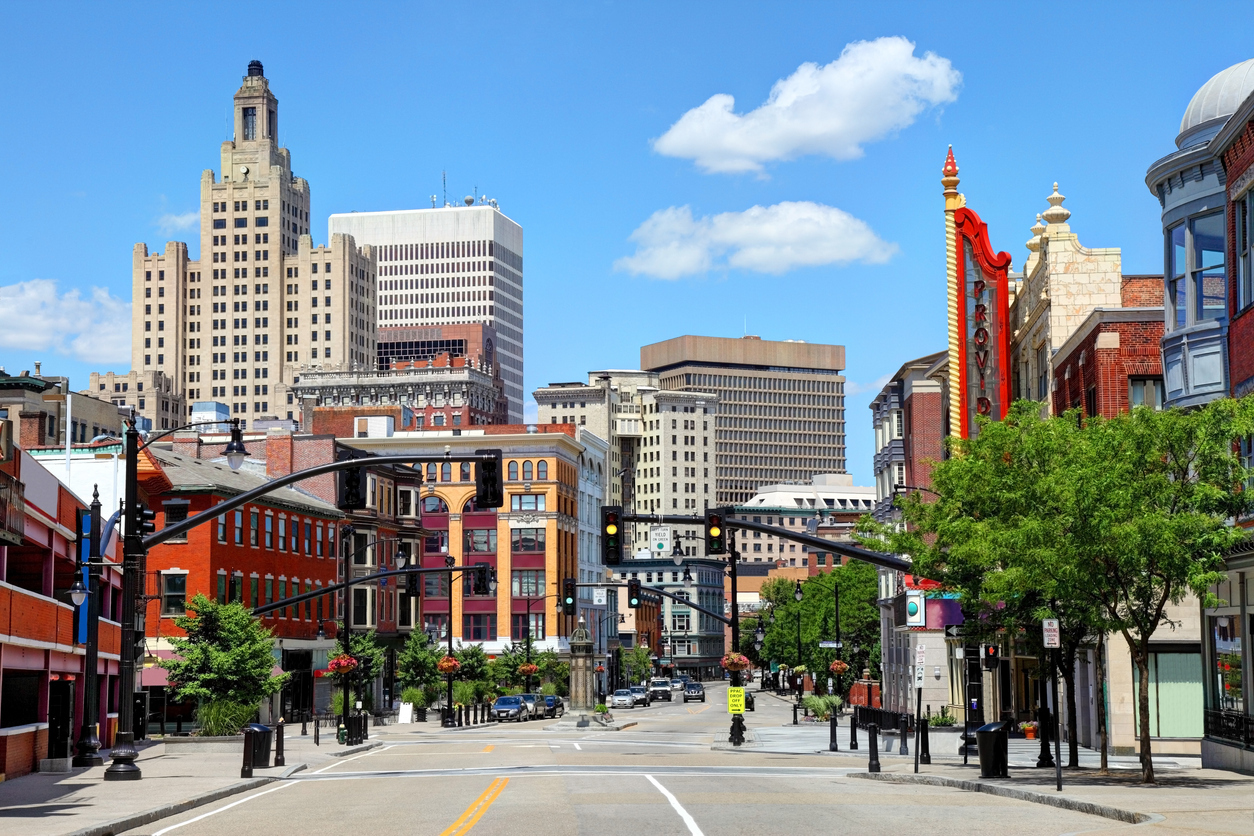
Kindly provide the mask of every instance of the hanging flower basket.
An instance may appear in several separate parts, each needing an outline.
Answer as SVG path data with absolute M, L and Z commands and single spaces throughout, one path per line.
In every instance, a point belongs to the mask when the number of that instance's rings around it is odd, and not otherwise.
M 532 676 L 538 673 L 539 669 L 538 665 L 531 663 L 525 663 L 518 666 L 518 673 L 523 676 Z
M 606 668 L 602 665 L 598 664 L 595 669 L 595 672 L 600 673 L 604 673 Z
M 332 674 L 339 675 L 349 674 L 358 667 L 358 663 L 356 659 L 350 655 L 346 654 L 341 654 L 331 658 L 328 662 L 328 669 Z
M 829 667 L 829 671 L 834 674 L 841 675 L 847 672 L 849 668 L 847 663 L 839 659 L 832 662 Z
M 438 671 L 443 675 L 454 674 L 460 669 L 461 664 L 455 657 L 445 655 L 436 665 Z
M 726 670 L 731 671 L 741 671 L 751 668 L 751 661 L 741 653 L 729 653 L 722 658 L 720 665 Z

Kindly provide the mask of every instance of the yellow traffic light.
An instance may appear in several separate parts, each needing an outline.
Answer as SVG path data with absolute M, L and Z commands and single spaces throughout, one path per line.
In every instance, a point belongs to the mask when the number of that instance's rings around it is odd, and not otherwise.
M 718 537 L 721 533 L 721 529 L 716 526 L 712 526 L 708 531 L 709 536 L 714 537 Z
M 607 525 L 605 530 L 606 534 L 612 535 L 618 533 L 618 529 L 617 525 L 610 524 Z

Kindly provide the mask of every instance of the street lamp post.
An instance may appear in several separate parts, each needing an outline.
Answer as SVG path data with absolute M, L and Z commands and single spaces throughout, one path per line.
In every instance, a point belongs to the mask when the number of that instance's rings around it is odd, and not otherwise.
M 87 601 L 87 631 L 84 666 L 84 695 L 83 722 L 79 739 L 76 744 L 77 752 L 73 760 L 73 767 L 89 767 L 102 765 L 104 761 L 99 752 L 101 745 L 98 735 L 99 709 L 98 661 L 98 638 L 100 607 L 99 585 L 100 539 L 100 505 L 98 491 L 94 489 L 90 512 L 89 544 L 87 566 L 87 586 L 82 588 L 81 571 L 76 573 L 74 585 L 71 589 L 71 598 L 76 607 Z
M 801 634 L 801 625 L 802 615 L 800 605 L 804 597 L 800 582 L 797 579 L 794 594 L 794 598 L 798 605 L 797 612 L 797 657 L 798 661 L 797 666 L 803 666 Z M 797 702 L 799 706 L 802 701 L 804 689 L 803 685 L 804 677 L 804 673 L 797 678 Z
M 731 607 L 732 653 L 739 653 L 740 640 L 739 621 L 739 610 L 737 586 L 737 565 L 739 552 L 728 537 L 728 547 Z M 732 714 L 732 719 L 729 740 L 735 747 L 743 744 L 745 737 L 745 725 L 743 713 Z M 730 687 L 743 688 L 741 671 L 737 669 L 731 672 L 731 680 Z

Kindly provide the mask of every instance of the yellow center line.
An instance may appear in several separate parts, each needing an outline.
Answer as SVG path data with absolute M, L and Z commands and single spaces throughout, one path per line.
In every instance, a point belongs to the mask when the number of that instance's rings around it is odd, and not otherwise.
M 500 794 L 509 782 L 509 778 L 497 778 L 488 787 L 463 813 L 451 826 L 442 832 L 439 836 L 462 836 L 470 831 Z
M 487 745 L 480 753 L 488 753 L 494 751 L 494 745 Z

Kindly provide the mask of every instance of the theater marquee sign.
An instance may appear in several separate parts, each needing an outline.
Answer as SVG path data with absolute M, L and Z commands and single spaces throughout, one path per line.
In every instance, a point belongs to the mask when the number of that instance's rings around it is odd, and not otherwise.
M 955 241 L 950 244 L 958 251 L 956 289 L 960 301 L 958 306 L 960 433 L 962 437 L 974 437 L 978 430 L 976 415 L 993 420 L 1002 420 L 1009 407 L 1009 375 L 1008 272 L 1012 260 L 1008 252 L 993 253 L 985 225 L 974 211 L 963 207 L 954 212 Z

